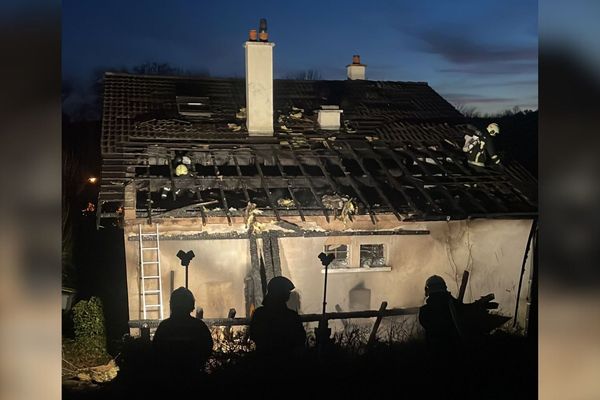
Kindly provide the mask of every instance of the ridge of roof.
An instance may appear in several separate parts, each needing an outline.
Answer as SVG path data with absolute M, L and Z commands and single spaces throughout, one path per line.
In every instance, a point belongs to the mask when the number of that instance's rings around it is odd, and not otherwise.
M 116 77 L 145 78 L 156 79 L 179 80 L 193 80 L 216 81 L 244 81 L 245 78 L 212 77 L 193 76 L 167 75 L 137 74 L 122 72 L 116 72 L 106 71 L 103 76 Z M 363 82 L 382 83 L 390 83 L 409 84 L 429 86 L 429 83 L 425 81 L 405 81 L 383 80 L 357 80 L 341 79 L 337 80 L 333 79 L 307 80 L 275 78 L 274 81 L 298 82 L 308 83 L 313 82 L 355 82 L 359 84 Z

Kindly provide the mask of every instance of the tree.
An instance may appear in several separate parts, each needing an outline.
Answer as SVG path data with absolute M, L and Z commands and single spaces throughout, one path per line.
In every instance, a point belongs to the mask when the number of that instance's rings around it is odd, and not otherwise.
M 455 109 L 468 118 L 478 118 L 482 116 L 475 106 L 468 106 L 462 103 L 459 103 L 455 105 Z
M 210 75 L 206 69 L 184 69 L 180 67 L 174 66 L 168 63 L 147 62 L 135 66 L 131 68 L 130 72 L 135 74 L 169 76 L 182 76 L 205 77 L 209 77 Z

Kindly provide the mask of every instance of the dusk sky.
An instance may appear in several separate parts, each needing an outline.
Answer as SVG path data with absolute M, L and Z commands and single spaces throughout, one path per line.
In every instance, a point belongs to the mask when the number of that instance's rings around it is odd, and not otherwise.
M 130 67 L 146 62 L 164 62 L 183 69 L 208 71 L 212 77 L 244 77 L 244 52 L 242 46 L 250 29 L 258 29 L 259 18 L 267 18 L 270 41 L 274 41 L 274 70 L 277 78 L 308 69 L 318 70 L 323 79 L 346 79 L 345 67 L 355 54 L 360 54 L 363 63 L 367 64 L 367 78 L 372 80 L 425 81 L 453 104 L 477 108 L 481 113 L 498 112 L 518 106 L 522 109 L 538 109 L 538 1 L 524 0 L 449 1 L 443 0 L 409 1 L 235 1 L 96 1 L 65 0 L 62 4 L 62 58 L 63 78 L 78 83 L 90 78 L 93 70 Z

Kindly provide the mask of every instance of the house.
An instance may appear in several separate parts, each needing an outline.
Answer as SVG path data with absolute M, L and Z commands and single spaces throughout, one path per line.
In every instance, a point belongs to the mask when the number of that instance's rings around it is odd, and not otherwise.
M 424 281 L 432 274 L 444 276 L 455 296 L 464 269 L 471 271 L 465 302 L 493 292 L 502 314 L 513 317 L 518 303 L 518 324 L 526 326 L 532 257 L 523 261 L 537 211 L 535 179 L 516 163 L 495 169 L 470 167 L 462 150 L 463 136 L 474 132 L 455 108 L 424 82 L 367 81 L 367 68 L 356 55 L 339 81 L 274 80 L 272 62 L 274 47 L 263 31 L 259 40 L 253 32 L 245 43 L 246 79 L 189 78 L 105 73 L 102 137 L 102 172 L 97 225 L 117 224 L 124 229 L 130 326 L 137 327 L 140 321 L 167 318 L 169 293 L 187 281 L 206 317 L 226 317 L 231 307 L 242 317 L 261 304 L 267 280 L 276 275 L 285 275 L 295 283 L 298 295 L 290 306 L 305 314 L 321 312 L 324 269 L 316 255 L 323 252 L 336 254 L 329 273 L 328 311 L 376 309 L 384 299 L 390 308 L 422 305 Z M 179 251 L 195 253 L 186 272 L 177 255 Z

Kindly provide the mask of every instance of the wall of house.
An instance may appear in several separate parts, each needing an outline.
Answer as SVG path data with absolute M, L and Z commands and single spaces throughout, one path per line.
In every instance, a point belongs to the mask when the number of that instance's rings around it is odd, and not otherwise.
M 431 232 L 426 235 L 385 235 L 334 237 L 279 238 L 282 273 L 294 282 L 299 298 L 295 303 L 301 313 L 320 313 L 322 308 L 323 282 L 323 268 L 317 257 L 326 245 L 349 244 L 349 269 L 335 269 L 328 275 L 328 311 L 336 311 L 336 304 L 344 311 L 362 309 L 378 309 L 382 301 L 388 301 L 388 308 L 421 306 L 424 301 L 424 282 L 432 274 L 440 275 L 445 279 L 452 294 L 456 296 L 463 271 L 467 268 L 471 273 L 464 301 L 469 302 L 489 293 L 494 293 L 502 314 L 513 316 L 523 257 L 531 224 L 530 220 L 473 220 L 444 222 L 404 223 L 406 229 L 425 228 Z M 245 316 L 244 280 L 251 268 L 248 239 L 195 240 L 182 240 L 180 233 L 177 240 L 160 240 L 165 319 L 169 315 L 168 305 L 171 283 L 171 271 L 175 271 L 174 288 L 185 285 L 185 271 L 176 255 L 179 250 L 193 250 L 196 256 L 190 264 L 189 285 L 197 300 L 197 306 L 203 307 L 205 318 L 226 317 L 229 308 L 235 308 L 238 316 Z M 140 319 L 139 272 L 139 241 L 127 239 L 135 234 L 135 229 L 131 228 L 125 232 L 130 320 Z M 384 244 L 387 268 L 375 270 L 359 267 L 360 244 Z M 531 263 L 530 256 L 524 276 L 519 316 L 521 323 L 525 320 Z M 198 234 L 188 228 L 184 234 Z
M 169 299 L 171 287 L 176 288 L 185 285 L 185 270 L 176 255 L 179 250 L 187 251 L 192 250 L 196 256 L 189 265 L 188 288 L 194 293 L 197 307 L 202 307 L 206 318 L 226 317 L 230 308 L 235 308 L 238 313 L 243 316 L 245 308 L 244 291 L 244 280 L 250 266 L 249 248 L 247 240 L 219 240 L 211 241 L 189 240 L 161 240 L 160 244 L 164 313 L 166 319 L 169 315 Z M 129 315 L 131 320 L 136 320 L 141 318 L 139 275 L 139 242 L 126 240 L 127 271 L 129 306 Z M 146 284 L 148 289 L 153 289 L 156 281 L 152 280 Z M 149 318 L 156 318 L 158 314 L 150 314 Z M 174 271 L 174 281 L 171 280 L 171 271 Z M 151 272 L 152 265 L 146 270 Z M 152 251 L 146 251 L 145 256 Z M 146 297 L 153 301 L 152 297 Z
M 388 301 L 388 308 L 421 306 L 424 301 L 424 283 L 429 276 L 436 274 L 444 278 L 452 295 L 457 296 L 463 271 L 468 268 L 470 275 L 464 302 L 470 302 L 493 292 L 499 305 L 498 311 L 505 315 L 514 315 L 521 267 L 531 222 L 526 220 L 474 220 L 470 221 L 432 222 L 426 224 L 430 231 L 430 235 L 356 236 L 341 238 L 304 238 L 300 247 L 296 238 L 280 238 L 280 245 L 282 264 L 282 273 L 295 283 L 300 299 L 300 308 L 303 313 L 319 313 L 322 308 L 323 286 L 323 269 L 316 255 L 332 240 L 349 244 L 351 266 L 359 267 L 359 244 L 384 244 L 389 271 L 372 271 L 362 268 L 331 271 L 328 278 L 327 310 L 333 312 L 338 304 L 343 311 L 351 310 L 357 304 L 368 302 L 368 309 L 378 309 L 382 301 Z M 531 257 L 525 270 L 520 307 L 520 322 L 524 323 L 527 307 L 528 279 L 531 273 Z

